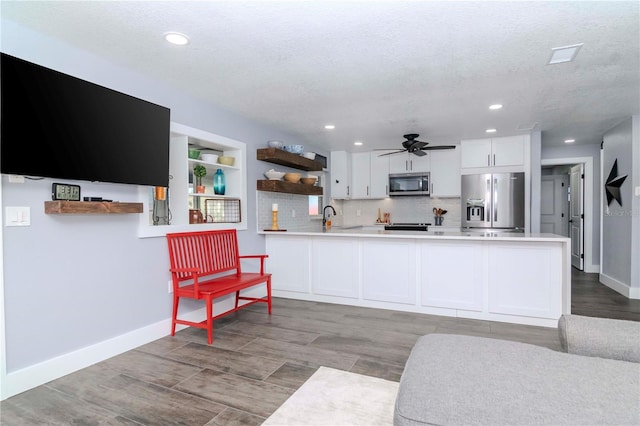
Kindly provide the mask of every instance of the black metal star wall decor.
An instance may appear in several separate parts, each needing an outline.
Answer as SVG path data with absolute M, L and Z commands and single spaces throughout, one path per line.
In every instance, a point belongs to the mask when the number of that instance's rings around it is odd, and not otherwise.
M 614 199 L 622 206 L 622 201 L 621 196 L 620 187 L 623 183 L 628 175 L 618 176 L 617 159 L 614 162 L 613 166 L 605 184 L 605 188 L 607 200 L 607 205 L 610 205 Z

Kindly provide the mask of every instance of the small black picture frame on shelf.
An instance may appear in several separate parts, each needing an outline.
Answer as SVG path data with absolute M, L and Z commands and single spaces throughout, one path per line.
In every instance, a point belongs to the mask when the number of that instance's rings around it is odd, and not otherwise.
M 316 153 L 315 160 L 316 161 L 323 165 L 322 166 L 323 168 L 327 168 L 327 157 Z

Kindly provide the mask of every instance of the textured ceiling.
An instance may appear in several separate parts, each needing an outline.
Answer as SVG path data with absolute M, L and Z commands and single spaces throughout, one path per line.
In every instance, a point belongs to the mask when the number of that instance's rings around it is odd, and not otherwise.
M 131 68 L 143 72 L 231 111 L 280 128 L 296 136 L 297 141 L 331 149 L 352 149 L 355 139 L 365 142 L 361 150 L 398 147 L 404 133 L 414 132 L 430 143 L 455 143 L 461 139 L 486 137 L 485 128 L 498 128 L 497 136 L 518 134 L 535 124 L 542 133 L 543 146 L 563 145 L 564 138 L 576 138 L 576 144 L 599 143 L 604 132 L 634 114 L 640 114 L 640 2 L 571 2 L 299 1 L 121 2 L 1 1 L 1 17 L 52 36 Z M 584 43 L 574 63 L 547 65 L 553 47 Z M 169 30 L 188 34 L 192 42 L 186 47 L 169 46 L 161 36 Z M 489 111 L 489 104 L 503 103 L 503 110 Z M 322 128 L 328 122 L 337 125 L 332 132 Z

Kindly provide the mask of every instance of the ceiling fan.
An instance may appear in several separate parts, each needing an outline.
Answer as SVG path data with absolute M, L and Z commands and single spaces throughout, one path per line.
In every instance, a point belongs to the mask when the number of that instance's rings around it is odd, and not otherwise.
M 402 152 L 407 152 L 412 153 L 418 156 L 425 156 L 426 154 L 425 150 L 431 150 L 455 149 L 455 145 L 444 145 L 428 147 L 428 142 L 424 142 L 416 140 L 419 134 L 406 134 L 402 136 L 406 139 L 402 144 L 404 149 L 392 152 L 381 154 L 378 156 L 382 156 L 394 154 Z

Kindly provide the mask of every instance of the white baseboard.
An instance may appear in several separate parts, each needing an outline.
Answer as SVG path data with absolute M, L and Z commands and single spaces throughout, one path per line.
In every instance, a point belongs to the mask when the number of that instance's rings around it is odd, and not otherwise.
M 584 268 L 584 272 L 589 273 L 599 273 L 600 271 L 600 265 L 593 265 L 595 264 L 587 265 L 585 262 Z
M 630 299 L 640 299 L 640 288 L 632 287 L 620 281 L 605 274 L 600 273 L 599 277 L 599 281 L 603 284 L 626 297 Z
M 98 343 L 45 361 L 7 374 L 5 384 L 0 400 L 4 400 L 18 394 L 117 355 L 171 334 L 171 319 L 169 318 L 110 339 Z M 180 318 L 193 321 L 200 321 L 207 316 L 205 307 L 180 316 Z M 179 330 L 187 327 L 178 325 L 176 329 Z

